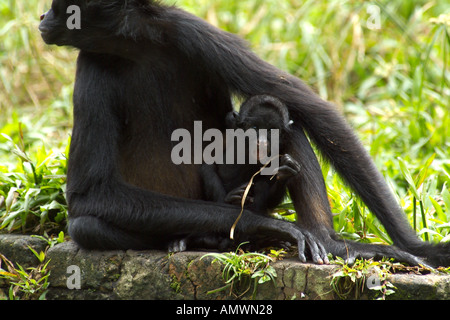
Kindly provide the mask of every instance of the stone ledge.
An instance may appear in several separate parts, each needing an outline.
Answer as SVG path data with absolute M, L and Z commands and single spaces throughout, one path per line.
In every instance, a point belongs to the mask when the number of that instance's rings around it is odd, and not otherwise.
M 146 299 L 153 300 L 160 299 L 173 300 L 177 299 L 194 300 L 234 300 L 227 290 L 209 294 L 207 293 L 223 286 L 222 273 L 222 266 L 217 263 L 211 264 L 213 258 L 204 256 L 206 252 L 186 252 L 170 255 L 162 251 L 86 251 L 78 248 L 74 242 L 69 241 L 48 249 L 47 256 L 51 261 L 49 265 L 51 270 L 49 290 L 46 297 L 50 300 L 67 299 L 121 299 L 125 300 L 136 299 Z M 332 274 L 340 267 L 334 266 L 319 266 L 311 264 L 303 264 L 293 259 L 286 259 L 273 264 L 278 274 L 275 283 L 269 282 L 259 286 L 255 299 L 287 300 L 296 299 L 338 299 L 330 284 Z M 388 297 L 391 299 L 450 299 L 450 275 L 422 275 L 394 274 L 389 279 L 397 288 L 395 294 Z M 45 241 L 27 236 L 11 235 L 0 235 L 0 252 L 13 262 L 17 262 L 26 267 L 39 264 L 37 260 L 28 248 L 29 245 L 39 252 L 44 250 L 46 246 Z M 81 289 L 68 290 L 67 282 L 71 275 L 67 268 L 72 265 L 79 267 L 81 274 Z M 367 289 L 362 295 L 362 299 L 372 297 L 371 291 Z M 5 289 L 6 284 L 0 281 L 0 291 Z M 248 293 L 244 298 L 249 299 L 252 293 Z

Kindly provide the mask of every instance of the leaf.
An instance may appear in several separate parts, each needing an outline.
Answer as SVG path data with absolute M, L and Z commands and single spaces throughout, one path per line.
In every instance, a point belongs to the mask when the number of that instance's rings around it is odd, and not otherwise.
M 6 210 L 7 214 L 10 211 L 17 194 L 17 192 L 16 192 L 18 189 L 14 187 L 12 187 L 9 191 L 7 197 L 5 201 Z
M 40 253 L 37 253 L 37 251 L 35 251 L 32 247 L 28 246 L 28 247 L 38 259 L 41 263 L 45 260 L 45 253 L 41 251 Z
M 65 241 L 64 236 L 65 236 L 63 231 L 59 231 L 61 232 L 58 234 L 57 242 L 59 243 L 63 243 Z
M 8 216 L 5 218 L 0 226 L 0 229 L 2 229 L 6 227 L 9 224 L 16 218 L 22 214 L 23 212 L 23 210 L 17 210 L 19 211 L 10 212 Z
M 444 221 L 446 220 L 446 216 L 440 204 L 431 196 L 429 196 L 429 198 L 436 212 L 436 213 L 440 220 Z
M 9 272 L 3 271 L 0 270 L 0 276 L 4 276 L 8 277 L 17 278 L 17 275 L 13 274 Z
M 367 288 L 370 290 L 374 290 L 375 291 L 382 290 L 383 288 L 383 286 L 379 285 L 375 286 L 371 286 Z
M 258 284 L 262 284 L 271 280 L 271 278 L 267 275 L 262 276 L 258 281 Z
M 435 231 L 428 228 L 422 228 L 418 233 L 419 236 L 423 234 L 428 234 L 438 236 L 441 235 Z
M 30 203 L 34 197 L 35 197 L 40 194 L 41 190 L 42 189 L 33 188 L 31 188 L 26 192 L 24 202 L 24 207 L 25 213 L 29 213 L 28 212 L 30 208 Z
M 23 161 L 29 163 L 33 162 L 32 161 L 25 153 L 16 146 L 16 148 L 11 151 Z
M 426 162 L 422 169 L 420 171 L 415 183 L 415 186 L 418 188 L 422 185 L 424 181 L 427 177 L 428 169 L 434 160 L 436 156 L 436 153 L 433 153 Z
M 420 199 L 418 191 L 416 185 L 406 164 L 404 160 L 399 157 L 398 157 L 400 168 L 403 174 L 403 175 L 408 183 L 411 191 L 416 199 Z
M 387 291 L 386 289 L 385 295 L 390 295 L 395 293 L 395 290 L 388 289 Z

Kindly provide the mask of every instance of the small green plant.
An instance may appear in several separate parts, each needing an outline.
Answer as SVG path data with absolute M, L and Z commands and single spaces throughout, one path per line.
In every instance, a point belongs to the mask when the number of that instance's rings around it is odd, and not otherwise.
M 417 218 L 417 200 L 419 203 L 420 211 L 422 220 L 423 228 L 428 229 L 426 216 L 424 206 L 424 202 L 425 194 L 419 192 L 419 188 L 421 187 L 425 180 L 427 176 L 428 169 L 435 157 L 435 154 L 433 154 L 422 169 L 416 179 L 413 179 L 411 174 L 407 167 L 406 163 L 403 159 L 399 158 L 399 161 L 403 175 L 408 183 L 410 191 L 413 195 L 413 226 L 414 230 L 417 230 Z M 425 240 L 429 241 L 428 233 L 425 233 Z
M 282 249 L 277 250 L 273 249 L 270 249 L 270 253 L 269 251 L 268 256 L 272 258 L 273 260 L 274 261 L 283 260 L 283 259 L 287 253 L 286 250 Z
M 8 298 L 11 300 L 44 300 L 49 284 L 48 280 L 50 273 L 48 266 L 50 260 L 46 261 L 46 256 L 44 252 L 36 252 L 33 248 L 29 247 L 33 254 L 38 258 L 40 262 L 39 266 L 25 269 L 20 265 L 16 268 L 12 262 L 7 259 L 4 255 L 0 254 L 0 279 L 5 279 L 10 285 Z M 2 268 L 2 261 L 5 265 L 6 270 Z
M 9 231 L 19 230 L 24 233 L 29 232 L 42 232 L 46 230 L 59 231 L 65 226 L 67 215 L 67 206 L 65 198 L 66 178 L 66 167 L 67 157 L 59 154 L 49 153 L 42 147 L 31 157 L 27 152 L 21 127 L 19 125 L 19 140 L 17 144 L 8 136 L 3 134 L 11 146 L 11 152 L 21 161 L 11 173 L 9 168 L 0 166 L 0 230 L 5 229 Z
M 47 242 L 49 248 L 51 248 L 57 244 L 65 242 L 65 235 L 63 231 L 59 232 L 58 236 L 49 236 L 45 231 L 43 236 L 37 235 L 31 235 L 31 237 L 37 238 L 43 240 Z
M 245 252 L 240 248 L 244 243 L 237 248 L 235 252 L 223 253 L 212 253 L 204 255 L 202 258 L 209 256 L 214 257 L 213 263 L 218 262 L 222 263 L 224 266 L 222 276 L 225 282 L 225 286 L 208 292 L 208 294 L 230 289 L 230 295 L 234 295 L 237 299 L 243 296 L 253 288 L 252 297 L 253 299 L 255 297 L 258 285 L 270 281 L 274 281 L 277 276 L 276 270 L 270 265 L 270 263 L 282 257 L 283 253 L 280 251 L 273 251 L 270 255 L 254 252 Z
M 46 256 L 47 249 L 52 247 L 57 244 L 65 241 L 65 235 L 62 231 L 56 236 L 49 236 L 45 232 L 43 236 L 35 235 L 31 236 L 46 241 L 48 245 L 44 251 L 38 252 L 28 245 L 29 250 L 34 254 L 39 261 L 39 266 L 25 269 L 17 263 L 18 268 L 15 267 L 13 263 L 0 253 L 0 279 L 5 279 L 10 285 L 9 294 L 8 298 L 11 300 L 25 299 L 23 300 L 43 300 L 45 298 L 49 284 L 48 280 L 50 273 L 48 269 L 49 261 Z M 2 270 L 2 262 L 6 266 Z
M 414 179 L 405 160 L 399 158 L 400 168 L 407 183 L 410 196 L 410 203 L 412 203 L 412 222 L 414 230 L 418 231 L 427 242 L 431 239 L 437 241 L 448 241 L 450 237 L 448 233 L 448 219 L 450 211 L 450 199 L 447 184 L 443 184 L 441 193 L 437 189 L 437 181 L 429 176 L 433 162 L 437 154 L 433 154 L 423 165 L 418 172 Z M 421 229 L 418 225 L 418 219 L 421 223 Z M 420 215 L 417 213 L 420 209 Z
M 341 269 L 334 273 L 332 277 L 331 285 L 338 296 L 342 299 L 347 299 L 353 294 L 355 299 L 358 299 L 363 292 L 366 286 L 369 290 L 378 291 L 378 299 L 385 300 L 386 296 L 393 294 L 395 287 L 387 279 L 391 269 L 392 264 L 386 261 L 377 261 L 361 259 L 357 259 L 353 265 L 348 265 L 342 258 L 338 257 L 332 262 L 341 266 Z

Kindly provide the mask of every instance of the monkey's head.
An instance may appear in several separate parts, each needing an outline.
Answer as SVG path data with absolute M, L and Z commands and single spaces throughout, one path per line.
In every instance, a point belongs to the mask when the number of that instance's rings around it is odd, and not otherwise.
M 140 18 L 145 19 L 156 14 L 156 5 L 149 1 L 143 0 L 53 0 L 50 10 L 41 15 L 39 29 L 44 42 L 48 44 L 54 44 L 60 46 L 70 46 L 85 50 L 98 51 L 113 50 L 120 44 L 116 41 L 125 39 L 137 41 L 147 32 L 146 24 L 142 24 Z M 110 46 L 105 49 L 105 44 Z
M 250 98 L 241 105 L 239 113 L 235 111 L 228 113 L 226 119 L 226 124 L 228 128 L 238 129 L 239 128 L 246 130 L 251 129 L 265 129 L 269 130 L 274 129 L 279 129 L 281 134 L 289 132 L 293 123 L 290 119 L 288 110 L 285 104 L 284 104 L 278 99 L 274 97 L 266 95 L 258 95 Z
M 292 122 L 289 118 L 288 108 L 280 100 L 268 95 L 258 95 L 250 98 L 241 105 L 239 113 L 235 111 L 228 113 L 226 119 L 226 124 L 228 128 L 235 129 L 242 129 L 245 131 L 252 129 L 256 131 L 257 139 L 257 150 L 252 150 L 256 153 L 250 155 L 259 160 L 260 156 L 259 151 L 264 147 L 266 151 L 271 148 L 272 130 L 278 130 L 278 142 L 280 147 L 282 147 L 285 136 L 290 133 Z

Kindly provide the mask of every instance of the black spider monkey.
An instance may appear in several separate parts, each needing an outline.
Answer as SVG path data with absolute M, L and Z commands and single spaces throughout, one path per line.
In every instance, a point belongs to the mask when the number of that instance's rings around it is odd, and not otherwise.
M 171 160 L 171 133 L 178 128 L 184 128 L 193 133 L 193 121 L 202 120 L 204 128 L 225 129 L 224 117 L 232 110 L 231 95 L 247 97 L 264 94 L 278 98 L 286 105 L 294 122 L 285 151 L 301 165 L 301 171 L 288 181 L 288 188 L 299 218 L 296 224 L 276 220 L 246 211 L 236 228 L 237 241 L 260 240 L 268 236 L 299 243 L 299 259 L 305 262 L 307 253 L 316 264 L 323 262 L 328 252 L 352 260 L 356 257 L 391 257 L 414 264 L 422 263 L 422 258 L 430 265 L 450 265 L 450 244 L 430 244 L 419 240 L 375 165 L 355 134 L 333 105 L 321 99 L 299 79 L 283 72 L 258 58 L 239 37 L 220 30 L 185 11 L 150 0 L 54 0 L 51 9 L 41 17 L 40 30 L 45 43 L 79 48 L 74 96 L 74 123 L 68 168 L 67 198 L 69 206 L 69 233 L 81 247 L 95 249 L 138 249 L 166 247 L 173 239 L 206 232 L 225 238 L 238 215 L 235 206 L 204 201 L 198 165 L 175 165 Z M 325 185 L 319 164 L 304 131 L 349 185 L 353 188 L 386 228 L 395 246 L 370 245 L 339 240 L 333 228 L 332 218 Z M 79 28 L 67 28 L 70 5 L 76 5 L 80 12 Z
M 223 160 L 227 158 L 227 152 L 231 151 L 234 156 L 233 163 L 229 164 L 225 160 L 221 163 L 203 164 L 200 170 L 206 199 L 212 201 L 237 205 L 241 207 L 245 190 L 249 187 L 249 192 L 245 199 L 245 208 L 262 215 L 269 216 L 274 208 L 281 203 L 286 195 L 287 183 L 290 178 L 300 172 L 301 166 L 287 154 L 283 154 L 283 141 L 289 139 L 289 128 L 293 123 L 289 118 L 287 107 L 279 100 L 270 96 L 263 95 L 250 98 L 240 106 L 239 113 L 235 111 L 229 112 L 226 117 L 226 129 L 241 129 L 241 135 L 226 136 L 224 149 Z M 233 242 L 228 240 L 208 235 L 203 237 L 193 236 L 188 238 L 178 239 L 169 244 L 169 251 L 174 252 L 183 251 L 190 248 L 199 248 L 206 247 L 218 248 L 222 251 L 226 250 L 233 246 Z M 243 150 L 239 150 L 236 140 L 239 136 L 243 140 L 247 137 L 247 144 L 242 144 Z M 238 164 L 236 159 L 239 152 L 244 156 L 245 164 Z M 277 143 L 276 154 L 271 153 L 273 143 Z M 271 140 L 275 129 L 276 131 L 276 141 Z M 281 164 L 273 167 L 269 160 Z M 265 163 L 268 172 L 261 170 Z M 254 149 L 249 148 L 252 141 L 254 145 Z M 263 156 L 268 161 L 263 161 Z M 278 243 L 278 245 L 287 245 Z

